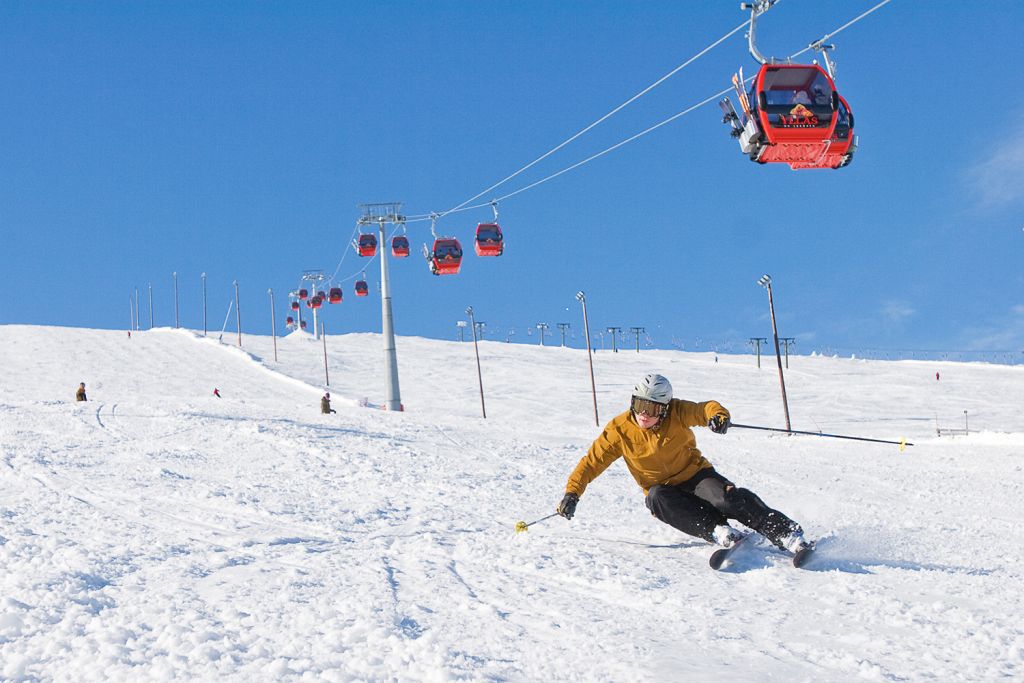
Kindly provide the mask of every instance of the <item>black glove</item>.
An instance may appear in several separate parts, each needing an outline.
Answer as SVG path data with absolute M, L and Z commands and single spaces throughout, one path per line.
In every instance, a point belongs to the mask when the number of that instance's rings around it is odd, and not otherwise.
M 565 494 L 562 500 L 557 507 L 557 513 L 570 521 L 574 515 L 574 514 L 579 498 L 577 494 L 570 492 Z
M 725 434 L 732 423 L 729 416 L 724 414 L 716 414 L 708 421 L 708 427 L 714 432 L 720 434 Z

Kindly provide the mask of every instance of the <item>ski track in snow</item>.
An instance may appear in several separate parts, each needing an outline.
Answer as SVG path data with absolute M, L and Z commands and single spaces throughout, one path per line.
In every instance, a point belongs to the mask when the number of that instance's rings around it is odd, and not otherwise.
M 365 398 L 379 404 L 381 339 L 376 335 L 345 335 L 327 340 L 335 415 L 319 415 L 322 345 L 301 332 L 279 340 L 280 363 L 273 363 L 269 338 L 244 336 L 245 351 L 178 329 L 134 333 L 5 325 L 0 332 L 6 362 L 0 401 L 0 680 L 451 680 L 995 681 L 1024 679 L 1019 521 L 1024 518 L 1024 369 L 976 364 L 874 361 L 792 356 L 787 380 L 794 428 L 915 441 L 912 448 L 734 430 L 722 437 L 698 429 L 698 444 L 721 472 L 799 520 L 819 540 L 819 549 L 803 571 L 762 540 L 738 551 L 722 572 L 707 569 L 711 547 L 655 521 L 621 462 L 614 465 L 585 492 L 573 522 L 554 517 L 515 535 L 513 524 L 550 514 L 573 467 L 595 435 L 584 351 L 481 343 L 488 420 L 481 419 L 470 345 L 403 337 L 398 344 L 405 414 L 357 407 Z M 602 425 L 624 407 L 636 376 L 655 369 L 666 373 L 684 398 L 722 400 L 738 422 L 777 426 L 780 412 L 774 368 L 758 370 L 748 356 L 652 351 L 595 355 Z M 975 434 L 937 439 L 934 426 L 960 427 L 966 408 Z M 77 382 L 87 381 L 90 402 L 74 402 Z

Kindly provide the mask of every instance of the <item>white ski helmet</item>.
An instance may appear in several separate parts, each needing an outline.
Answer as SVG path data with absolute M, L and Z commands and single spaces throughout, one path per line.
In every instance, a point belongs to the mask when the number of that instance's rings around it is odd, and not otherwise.
M 663 404 L 667 404 L 671 401 L 673 393 L 671 384 L 667 378 L 662 375 L 654 373 L 649 373 L 642 378 L 635 386 L 633 390 L 633 396 L 649 400 Z

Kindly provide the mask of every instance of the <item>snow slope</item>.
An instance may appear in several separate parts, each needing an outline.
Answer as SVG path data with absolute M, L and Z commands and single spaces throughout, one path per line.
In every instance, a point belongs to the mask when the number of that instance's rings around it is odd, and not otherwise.
M 487 419 L 481 419 L 472 344 L 401 337 L 398 346 L 404 414 L 358 406 L 383 401 L 382 345 L 379 335 L 346 335 L 326 340 L 335 416 L 318 414 L 324 380 L 322 344 L 299 332 L 278 340 L 278 363 L 269 337 L 244 336 L 244 350 L 179 329 L 137 333 L 3 325 L 0 338 L 0 680 L 479 680 L 696 681 L 1024 680 L 1021 521 L 1024 517 L 1024 368 L 977 364 L 873 361 L 793 356 L 786 379 L 794 428 L 915 442 L 902 454 L 896 446 L 734 429 L 722 437 L 698 429 L 698 444 L 720 471 L 800 521 L 821 547 L 805 571 L 763 544 L 736 555 L 736 564 L 717 574 L 706 567 L 711 547 L 655 521 L 621 462 L 589 487 L 572 522 L 554 517 L 517 536 L 512 526 L 552 513 L 572 468 L 596 434 L 585 351 L 482 342 Z M 739 423 L 784 426 L 773 358 L 757 369 L 753 357 L 647 351 L 595 354 L 601 425 L 625 407 L 635 378 L 652 369 L 670 376 L 680 397 L 721 400 Z M 967 409 L 970 435 L 936 437 L 935 427 L 961 428 Z M 90 401 L 72 399 L 79 381 L 86 381 Z

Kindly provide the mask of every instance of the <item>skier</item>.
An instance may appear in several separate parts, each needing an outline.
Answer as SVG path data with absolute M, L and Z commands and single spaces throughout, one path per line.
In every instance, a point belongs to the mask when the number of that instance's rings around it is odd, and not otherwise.
M 85 382 L 81 382 L 77 390 L 76 395 L 76 401 L 87 401 Z
M 321 400 L 321 412 L 324 414 L 336 413 L 336 410 L 333 410 L 330 405 L 330 396 L 329 392 L 325 393 Z
M 780 548 L 795 553 L 810 545 L 798 524 L 780 512 L 769 507 L 753 492 L 737 486 L 716 471 L 696 447 L 695 437 L 690 428 L 705 425 L 717 434 L 725 434 L 731 424 L 729 411 L 715 400 L 698 403 L 673 398 L 671 384 L 663 375 L 651 373 L 645 376 L 634 387 L 630 409 L 611 420 L 569 477 L 565 494 L 557 509 L 558 514 L 571 520 L 580 497 L 588 485 L 619 457 L 623 458 L 629 471 L 646 494 L 646 506 L 657 519 L 685 533 L 728 548 L 743 537 L 743 533 L 728 524 L 728 519 L 734 519 L 763 535 Z
M 218 398 L 221 398 L 221 396 L 218 388 L 214 388 L 213 393 L 214 396 Z

